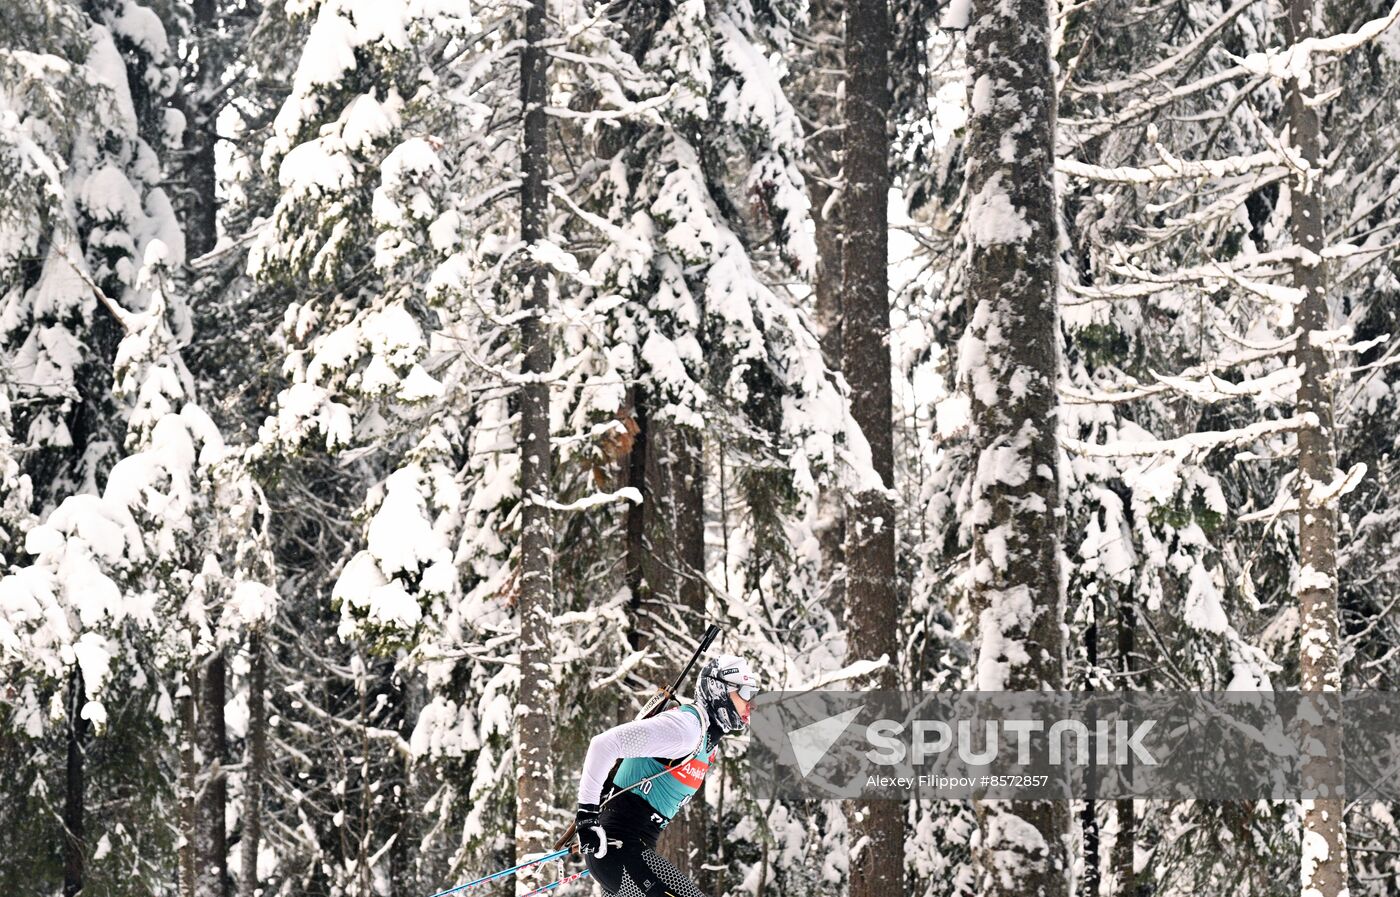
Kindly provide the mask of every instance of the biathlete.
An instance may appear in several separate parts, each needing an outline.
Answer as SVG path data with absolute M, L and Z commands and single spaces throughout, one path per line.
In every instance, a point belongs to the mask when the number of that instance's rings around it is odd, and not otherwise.
M 724 655 L 706 662 L 697 679 L 694 704 L 682 705 L 646 719 L 620 725 L 592 738 L 587 752 L 579 786 L 576 824 L 579 848 L 593 877 L 601 884 L 607 897 L 705 897 L 696 885 L 654 850 L 662 830 L 699 790 L 718 753 L 718 743 L 726 735 L 747 727 L 752 703 L 760 685 L 748 662 L 738 656 Z M 610 782 L 605 780 L 617 760 L 620 764 Z

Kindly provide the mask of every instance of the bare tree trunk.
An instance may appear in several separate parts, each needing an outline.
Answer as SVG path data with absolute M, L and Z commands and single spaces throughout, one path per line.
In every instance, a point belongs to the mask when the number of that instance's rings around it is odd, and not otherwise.
M 193 0 L 192 44 L 197 48 L 187 81 L 192 91 L 182 99 L 186 118 L 184 167 L 189 189 L 182 191 L 185 205 L 184 225 L 188 255 L 191 259 L 208 252 L 217 244 L 217 201 L 215 155 L 217 109 L 212 98 L 219 87 L 219 60 L 224 50 L 217 32 L 218 0 Z
M 254 897 L 259 890 L 258 869 L 258 855 L 260 848 L 264 781 L 266 776 L 267 754 L 266 709 L 264 692 L 266 685 L 266 660 L 263 654 L 262 634 L 254 630 L 249 637 L 248 649 L 250 657 L 249 679 L 247 752 L 242 815 L 240 897 Z
M 1291 227 L 1294 244 L 1306 250 L 1307 257 L 1293 263 L 1293 281 L 1303 294 L 1297 312 L 1298 340 L 1297 359 L 1302 369 L 1298 391 L 1298 412 L 1312 420 L 1298 432 L 1299 559 L 1302 571 L 1299 578 L 1301 691 L 1306 692 L 1337 692 L 1341 685 L 1337 596 L 1337 541 L 1335 500 L 1316 499 L 1313 492 L 1330 484 L 1336 472 L 1331 388 L 1332 365 L 1326 348 L 1312 343 L 1313 334 L 1331 329 L 1326 268 L 1320 257 L 1326 239 L 1319 189 L 1323 170 L 1318 113 L 1309 103 L 1313 91 L 1294 80 L 1288 84 L 1289 125 L 1293 144 L 1309 166 L 1309 172 L 1291 181 Z M 1343 798 L 1303 801 L 1302 893 L 1330 897 L 1347 894 L 1349 877 Z M 1303 742 L 1321 749 L 1303 760 L 1303 780 L 1327 781 L 1331 777 L 1329 767 L 1341 760 L 1340 728 L 1326 722 L 1312 723 L 1304 716 Z M 1289 21 L 1293 43 L 1313 38 L 1314 0 L 1289 0 Z
M 849 0 L 845 12 L 845 54 L 843 219 L 847 226 L 842 256 L 842 363 L 850 389 L 854 416 L 870 444 L 873 465 L 887 489 L 893 486 L 893 436 L 888 282 L 889 90 L 890 21 L 886 0 Z M 895 586 L 894 506 L 887 492 L 875 490 L 853 496 L 847 509 L 845 550 L 848 660 L 888 658 L 889 663 L 865 685 L 889 690 L 895 686 L 898 649 L 898 598 Z M 849 860 L 851 897 L 886 897 L 904 892 L 904 804 L 886 801 L 848 803 L 851 844 L 860 845 Z
M 842 367 L 842 199 L 835 185 L 841 173 L 841 131 L 836 128 L 840 113 L 838 98 L 842 80 L 843 4 L 840 0 L 818 0 L 810 5 L 809 39 L 814 46 L 806 56 L 810 69 L 801 72 L 793 98 L 810 134 L 806 143 L 807 183 L 813 211 L 817 264 L 814 287 L 816 324 L 826 364 L 838 372 Z M 817 530 L 822 559 L 822 581 L 829 590 L 825 601 L 839 616 L 844 608 L 844 571 L 845 507 L 837 490 L 823 490 L 819 497 L 819 522 Z
M 704 618 L 707 591 L 704 580 L 704 493 L 703 438 L 696 430 L 668 423 L 664 428 L 653 427 L 659 438 L 654 442 L 657 476 L 653 508 L 662 518 L 663 559 L 667 568 L 661 593 L 692 624 Z M 668 825 L 663 841 L 679 869 L 700 885 L 701 890 L 711 894 L 703 867 L 709 855 L 709 809 L 705 801 L 698 799 L 687 805 L 683 813 Z M 679 658 L 674 658 L 677 667 L 667 670 L 668 677 L 678 672 Z
M 645 622 L 652 585 L 650 574 L 655 574 L 647 544 L 648 523 L 656 499 L 651 472 L 651 455 L 653 436 L 642 390 L 634 386 L 629 390 L 632 418 L 637 428 L 627 459 L 627 485 L 637 490 L 643 500 L 629 504 L 625 522 L 625 560 L 624 579 L 629 595 L 628 617 L 630 625 L 628 640 L 633 650 L 642 650 L 650 644 L 651 633 Z
M 705 480 L 704 441 L 701 433 L 687 428 L 677 427 L 672 430 L 671 443 L 673 462 L 671 473 L 676 554 L 679 567 L 678 597 L 681 605 L 694 621 L 704 619 L 708 593 L 705 577 L 705 513 L 704 500 Z M 709 843 L 711 832 L 709 804 L 704 801 L 695 801 L 687 810 L 685 823 L 686 851 L 692 859 L 688 864 L 688 874 L 704 888 L 710 885 L 708 873 L 703 868 L 710 854 Z
M 986 691 L 1060 689 L 1064 684 L 1063 597 L 1061 583 L 1056 379 L 1058 370 L 1057 265 L 1057 213 L 1053 167 L 1056 91 L 1052 73 L 1049 6 L 1044 0 L 973 0 L 967 40 L 971 82 L 967 168 L 970 322 L 959 349 L 965 367 L 978 460 L 973 489 L 973 605 L 981 628 L 975 687 Z M 1068 893 L 1068 808 L 1065 802 L 979 801 L 976 808 L 983 834 L 978 858 L 984 870 L 984 893 L 996 897 L 1059 897 Z
M 1099 897 L 1101 884 L 1101 841 L 1098 817 L 1098 800 L 1086 799 L 1083 804 L 1080 816 L 1084 859 L 1082 893 L 1088 897 Z M 1092 618 L 1086 628 L 1084 639 L 1085 657 L 1090 676 L 1086 691 L 1094 691 L 1099 662 L 1099 622 L 1101 611 L 1098 601 L 1091 597 Z M 1085 772 L 1087 789 L 1093 792 L 1097 779 L 1097 767 L 1092 757 Z M 1094 730 L 1091 717 L 1089 728 Z
M 86 699 L 84 684 L 81 672 L 75 667 L 70 674 L 69 681 L 66 770 L 63 818 L 65 833 L 63 850 L 64 862 L 64 897 L 74 897 L 83 890 L 86 846 L 84 825 L 85 809 L 85 756 L 88 722 L 82 715 Z
M 552 797 L 551 768 L 553 693 L 550 633 L 553 616 L 553 535 L 551 515 L 544 502 L 550 498 L 552 467 L 549 384 L 543 381 L 553 365 L 553 353 L 545 319 L 549 300 L 546 272 L 532 261 L 525 268 L 526 285 L 522 305 L 527 313 L 522 323 L 523 371 L 530 380 L 521 390 L 520 436 L 522 512 L 522 537 L 519 605 L 521 669 L 517 711 L 517 809 L 515 838 L 518 857 L 546 849 Z M 521 51 L 521 97 L 524 108 L 522 152 L 521 237 L 529 245 L 544 238 L 546 222 L 547 122 L 545 113 L 546 59 L 544 47 L 547 0 L 532 0 L 525 14 L 525 43 Z M 529 881 L 523 876 L 516 876 L 519 893 L 529 889 Z
M 185 681 L 177 695 L 180 721 L 180 809 L 182 842 L 179 851 L 179 886 L 181 897 L 194 897 L 197 874 L 196 846 L 198 842 L 198 815 L 197 811 L 198 765 L 196 755 L 196 743 L 198 739 L 196 707 L 196 696 L 199 686 L 198 665 L 193 662 L 187 667 Z
M 1134 802 L 1130 798 L 1114 801 L 1114 810 L 1117 829 L 1110 857 L 1118 897 L 1134 897 L 1138 892 L 1135 853 L 1136 827 Z M 1125 588 L 1118 598 L 1119 615 L 1117 631 L 1117 643 L 1119 668 L 1125 688 L 1132 689 L 1137 685 L 1135 654 L 1136 609 L 1131 592 Z
M 223 767 L 227 756 L 227 743 L 225 722 L 226 684 L 226 665 L 223 652 L 219 650 L 210 657 L 204 667 L 203 690 L 199 716 L 199 759 L 203 766 L 203 778 L 197 803 L 196 884 L 196 897 L 224 897 L 228 893 L 226 814 L 227 796 L 227 777 Z
M 196 791 L 193 808 L 184 807 L 186 844 L 181 858 L 186 877 L 188 893 L 200 897 L 226 897 L 229 887 L 225 822 L 227 783 L 223 769 L 227 751 L 224 711 L 227 669 L 221 650 L 203 662 L 202 676 L 197 664 L 192 669 L 190 708 L 182 707 L 182 721 L 192 723 L 187 732 L 195 750 L 181 758 L 187 787 Z M 188 257 L 193 259 L 216 246 L 218 201 L 216 185 L 217 102 L 221 61 L 225 49 L 218 33 L 218 0 L 193 0 L 189 47 L 186 56 L 188 90 L 179 98 L 187 121 L 182 169 L 189 188 L 181 192 Z

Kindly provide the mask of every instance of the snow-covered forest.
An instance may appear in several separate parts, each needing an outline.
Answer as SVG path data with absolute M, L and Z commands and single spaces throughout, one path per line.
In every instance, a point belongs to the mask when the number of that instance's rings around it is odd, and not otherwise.
M 0 18 L 0 894 L 71 897 L 423 897 L 548 847 L 572 820 L 582 751 L 677 673 L 709 621 L 760 670 L 764 686 L 965 690 L 1400 690 L 1400 332 L 1400 3 L 1377 0 L 9 0 Z M 1381 801 L 782 802 L 750 796 L 743 740 L 727 739 L 724 760 L 661 846 L 712 897 L 1387 895 L 1400 893 L 1400 807 Z

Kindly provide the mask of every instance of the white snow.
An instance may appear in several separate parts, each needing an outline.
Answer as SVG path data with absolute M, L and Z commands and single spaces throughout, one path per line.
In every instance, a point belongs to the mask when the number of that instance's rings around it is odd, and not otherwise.
M 968 237 L 975 245 L 988 246 L 1020 242 L 1029 238 L 1032 233 L 1032 226 L 1022 211 L 1014 206 L 1002 183 L 1002 172 L 998 171 L 992 175 L 977 193 L 970 200 L 967 215 L 967 227 Z

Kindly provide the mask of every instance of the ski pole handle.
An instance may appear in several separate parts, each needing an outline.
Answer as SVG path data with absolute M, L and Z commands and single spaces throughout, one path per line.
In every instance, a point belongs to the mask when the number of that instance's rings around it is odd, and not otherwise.
M 577 826 L 576 822 L 571 822 L 563 835 L 557 840 L 553 846 L 556 851 L 568 844 L 568 852 L 572 855 L 577 853 L 570 843 L 574 838 L 577 830 Z

